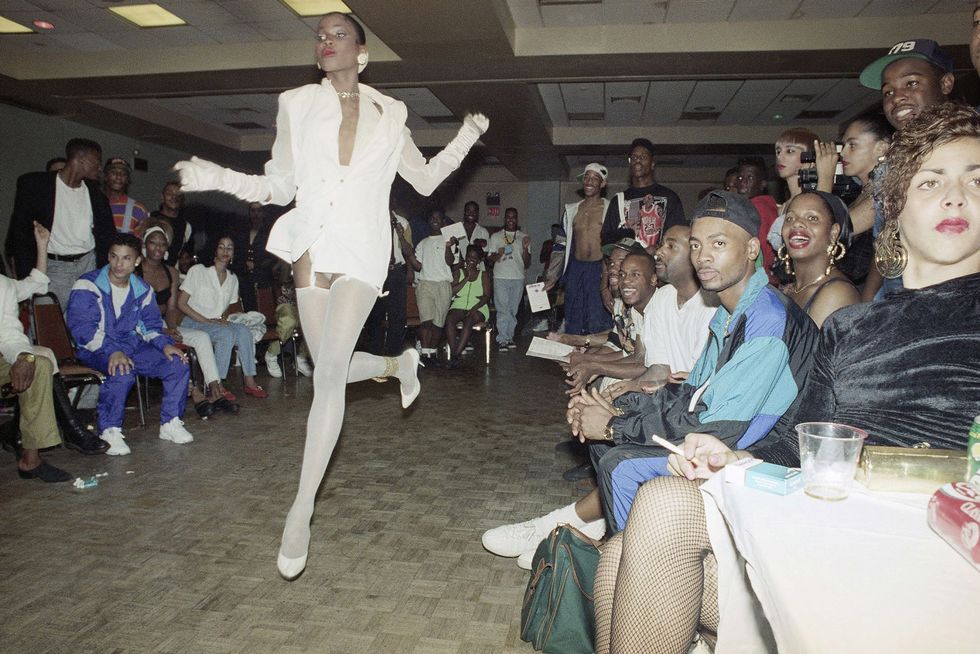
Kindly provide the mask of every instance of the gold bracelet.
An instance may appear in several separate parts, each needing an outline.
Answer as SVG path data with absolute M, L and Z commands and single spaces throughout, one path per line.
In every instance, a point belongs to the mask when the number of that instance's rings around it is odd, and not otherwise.
M 607 425 L 604 431 L 602 440 L 613 442 L 614 438 L 613 428 L 609 425 Z

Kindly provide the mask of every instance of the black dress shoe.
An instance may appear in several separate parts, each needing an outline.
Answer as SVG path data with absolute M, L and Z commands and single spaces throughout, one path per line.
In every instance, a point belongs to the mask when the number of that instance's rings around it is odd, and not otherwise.
M 195 411 L 197 412 L 201 419 L 205 420 L 215 413 L 215 405 L 207 400 L 202 400 L 194 405 Z M 223 397 L 223 401 L 227 402 Z
M 223 397 L 212 403 L 214 409 L 225 413 L 236 414 L 240 411 L 240 405 L 230 401 Z
M 86 455 L 95 455 L 104 453 L 109 448 L 109 444 L 88 431 L 83 431 L 79 433 L 72 433 L 66 430 L 63 442 L 66 448 L 72 449 Z
M 72 479 L 72 475 L 67 472 L 42 461 L 40 465 L 30 470 L 25 471 L 18 467 L 18 474 L 21 479 L 29 479 L 38 478 L 45 482 L 50 483 L 64 482 Z
M 589 478 L 593 476 L 595 471 L 594 470 L 591 462 L 587 462 L 583 464 L 569 469 L 564 472 L 562 476 L 565 481 L 576 481 Z

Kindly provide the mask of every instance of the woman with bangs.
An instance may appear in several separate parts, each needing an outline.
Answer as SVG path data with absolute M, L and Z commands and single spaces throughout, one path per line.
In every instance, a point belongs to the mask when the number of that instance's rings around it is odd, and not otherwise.
M 909 447 L 922 442 L 939 448 L 965 449 L 972 418 L 980 412 L 980 173 L 980 116 L 971 108 L 947 103 L 927 109 L 897 133 L 887 156 L 889 169 L 882 186 L 886 224 L 876 243 L 876 265 L 884 277 L 903 275 L 905 288 L 882 301 L 845 307 L 828 318 L 796 413 L 781 420 L 776 429 L 747 452 L 733 452 L 709 435 L 689 434 L 684 445 L 685 456 L 671 455 L 670 464 L 675 476 L 658 478 L 640 488 L 623 534 L 610 540 L 603 551 L 595 585 L 596 652 L 687 652 L 698 628 L 718 629 L 717 571 L 706 526 L 703 498 L 694 480 L 706 479 L 726 465 L 748 455 L 786 466 L 799 466 L 798 440 L 792 426 L 809 421 L 843 422 L 869 432 L 868 443 Z

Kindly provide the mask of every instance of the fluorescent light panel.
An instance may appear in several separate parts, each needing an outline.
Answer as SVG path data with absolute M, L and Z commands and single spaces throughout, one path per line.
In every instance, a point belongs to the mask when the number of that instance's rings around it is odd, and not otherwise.
M 345 3 L 340 0 L 280 0 L 299 16 L 320 16 L 327 13 L 334 12 L 351 13 L 350 9 Z
M 129 5 L 107 8 L 112 12 L 142 28 L 186 25 L 185 21 L 159 5 L 154 3 L 146 3 L 148 4 Z
M 34 31 L 30 28 L 26 27 L 4 17 L 0 16 L 0 34 L 34 33 Z

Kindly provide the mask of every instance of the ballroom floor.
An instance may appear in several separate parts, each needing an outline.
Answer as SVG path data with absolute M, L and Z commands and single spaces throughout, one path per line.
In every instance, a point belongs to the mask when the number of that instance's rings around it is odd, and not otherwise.
M 196 441 L 183 447 L 157 439 L 155 412 L 147 429 L 127 428 L 130 457 L 86 457 L 59 448 L 45 455 L 50 462 L 81 477 L 106 472 L 98 487 L 84 490 L 18 479 L 12 454 L 0 452 L 0 554 L 2 558 L 0 650 L 11 652 L 263 652 L 337 652 L 500 653 L 533 651 L 519 639 L 520 603 L 528 577 L 513 561 L 487 554 L 480 545 L 480 532 L 498 524 L 531 517 L 576 499 L 588 489 L 560 479 L 573 460 L 552 450 L 565 433 L 563 384 L 556 365 L 512 351 L 494 355 L 486 367 L 479 349 L 459 371 L 422 371 L 423 393 L 410 411 L 400 409 L 397 383 L 365 382 L 349 387 L 346 424 L 318 500 L 307 572 L 290 584 L 279 577 L 274 563 L 283 521 L 297 483 L 307 409 L 313 389 L 310 379 L 260 380 L 270 392 L 269 400 L 242 399 L 242 414 L 201 421 L 189 409 L 186 422 Z

